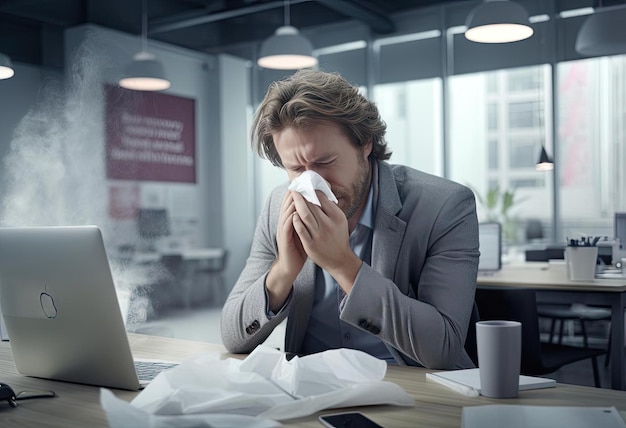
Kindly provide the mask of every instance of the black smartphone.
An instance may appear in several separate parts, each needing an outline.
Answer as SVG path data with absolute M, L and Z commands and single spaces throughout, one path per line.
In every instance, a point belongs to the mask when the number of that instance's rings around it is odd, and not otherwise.
M 383 427 L 359 412 L 347 412 L 341 413 L 328 414 L 319 416 L 319 421 L 325 426 L 331 428 L 383 428 Z

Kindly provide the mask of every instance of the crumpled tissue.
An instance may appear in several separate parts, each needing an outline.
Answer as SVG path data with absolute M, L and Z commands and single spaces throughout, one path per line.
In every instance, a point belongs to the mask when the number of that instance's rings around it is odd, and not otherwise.
M 315 190 L 321 190 L 332 202 L 339 203 L 336 197 L 333 193 L 327 181 L 317 173 L 311 170 L 307 170 L 302 173 L 291 182 L 288 189 L 301 193 L 304 198 L 308 201 L 321 207 L 321 205 L 317 196 Z
M 415 400 L 396 384 L 384 380 L 387 363 L 361 351 L 349 349 L 338 349 L 286 360 L 284 353 L 261 344 L 244 360 L 232 358 L 222 359 L 218 352 L 197 356 L 161 373 L 129 403 L 116 397 L 109 389 L 101 389 L 101 403 L 111 428 L 130 427 L 241 427 L 268 428 L 282 425 L 276 421 L 307 416 L 323 409 L 383 404 L 413 406 Z

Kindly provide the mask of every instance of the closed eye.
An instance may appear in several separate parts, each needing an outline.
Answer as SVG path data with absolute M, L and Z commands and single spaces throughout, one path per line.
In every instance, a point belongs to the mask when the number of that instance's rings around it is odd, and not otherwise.
M 319 166 L 328 166 L 334 163 L 335 159 L 334 159 L 327 161 L 319 162 L 315 163 Z

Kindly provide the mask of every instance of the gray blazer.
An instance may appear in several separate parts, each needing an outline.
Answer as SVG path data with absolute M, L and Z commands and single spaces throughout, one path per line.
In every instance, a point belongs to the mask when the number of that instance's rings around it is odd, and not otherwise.
M 435 369 L 469 368 L 474 366 L 463 347 L 473 306 L 479 253 L 478 228 L 474 195 L 468 188 L 457 183 L 403 166 L 378 162 L 378 168 L 373 168 L 374 196 L 376 202 L 375 225 L 372 244 L 371 266 L 363 263 L 351 292 L 342 303 L 340 317 L 343 321 L 366 330 L 382 339 L 399 364 L 418 365 Z M 265 340 L 276 326 L 288 316 L 284 350 L 298 353 L 308 324 L 314 296 L 315 265 L 309 258 L 295 281 L 292 293 L 280 313 L 267 317 L 265 278 L 277 255 L 276 231 L 280 208 L 286 188 L 284 184 L 272 192 L 258 221 L 249 257 L 241 274 L 223 307 L 221 324 L 223 344 L 232 353 L 248 353 Z

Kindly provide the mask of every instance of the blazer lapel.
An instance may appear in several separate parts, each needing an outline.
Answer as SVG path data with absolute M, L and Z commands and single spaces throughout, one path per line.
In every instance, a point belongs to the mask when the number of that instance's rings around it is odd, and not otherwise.
M 377 162 L 377 168 L 374 168 L 374 174 L 373 181 L 375 186 L 376 210 L 375 228 L 373 236 L 372 249 L 372 267 L 386 278 L 393 279 L 406 226 L 406 222 L 396 216 L 402 206 L 393 174 L 389 165 L 383 162 Z

